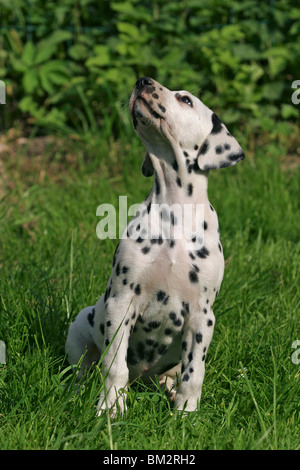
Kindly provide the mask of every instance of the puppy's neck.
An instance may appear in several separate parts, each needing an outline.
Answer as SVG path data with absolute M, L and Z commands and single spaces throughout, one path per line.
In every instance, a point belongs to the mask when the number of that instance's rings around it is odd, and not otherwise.
M 154 170 L 154 185 L 151 194 L 152 202 L 159 204 L 166 203 L 171 205 L 175 203 L 183 205 L 186 204 L 199 204 L 208 202 L 208 177 L 209 171 L 201 171 L 198 167 L 195 157 L 185 157 L 182 149 L 178 147 L 175 152 L 170 153 L 164 158 L 160 155 L 159 157 L 152 153 L 148 153 L 152 162 Z

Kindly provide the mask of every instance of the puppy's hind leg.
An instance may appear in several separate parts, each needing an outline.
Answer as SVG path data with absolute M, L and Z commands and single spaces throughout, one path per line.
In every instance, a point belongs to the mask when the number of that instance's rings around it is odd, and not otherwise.
M 77 365 L 83 357 L 77 377 L 77 381 L 80 380 L 84 372 L 90 368 L 93 364 L 98 362 L 100 358 L 101 352 L 92 339 L 95 311 L 95 307 L 87 307 L 81 310 L 70 327 L 67 337 L 65 348 L 68 361 L 71 365 Z

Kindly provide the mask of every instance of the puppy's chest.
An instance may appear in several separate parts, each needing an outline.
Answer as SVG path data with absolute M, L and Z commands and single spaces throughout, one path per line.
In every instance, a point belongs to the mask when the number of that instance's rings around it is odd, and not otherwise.
M 141 316 L 138 317 L 133 330 L 130 336 L 129 345 L 127 353 L 127 361 L 133 377 L 149 372 L 159 374 L 166 370 L 166 364 L 168 365 L 167 369 L 171 368 L 170 364 L 174 365 L 179 362 L 181 354 L 181 350 L 180 346 L 182 338 L 182 330 L 184 322 L 183 316 L 187 313 L 183 307 L 181 312 L 176 309 L 175 303 L 168 299 L 167 305 L 161 305 L 159 309 L 154 305 L 150 305 L 148 310 Z
M 156 228 L 149 233 L 142 224 L 138 224 L 139 234 L 134 238 L 126 239 L 123 244 L 119 259 L 130 264 L 133 277 L 136 276 L 137 280 L 143 278 L 143 284 L 148 287 L 148 292 L 152 292 L 153 288 L 160 285 L 172 285 L 177 292 L 184 287 L 186 290 L 186 284 L 197 285 L 201 276 L 201 270 L 204 272 L 209 265 L 209 272 L 212 268 L 211 264 L 216 263 L 216 255 L 220 257 L 221 249 L 218 231 L 217 217 L 216 215 L 208 217 L 202 218 L 197 231 L 184 227 L 179 232 L 171 234 L 168 238 L 163 230 L 157 232 Z

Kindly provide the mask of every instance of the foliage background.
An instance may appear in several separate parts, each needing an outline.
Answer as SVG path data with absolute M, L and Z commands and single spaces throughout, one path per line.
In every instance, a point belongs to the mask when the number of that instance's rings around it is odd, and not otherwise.
M 290 130 L 286 123 L 298 117 L 299 110 L 291 102 L 291 83 L 298 78 L 300 58 L 300 9 L 298 0 L 243 1 L 221 0 L 144 1 L 136 0 L 116 1 L 100 0 L 61 0 L 58 5 L 54 0 L 1 0 L 0 5 L 0 74 L 7 86 L 7 102 L 4 126 L 8 128 L 16 118 L 26 118 L 27 122 L 63 130 L 75 129 L 79 132 L 99 126 L 105 134 L 117 137 L 123 128 L 130 125 L 126 105 L 136 79 L 140 76 L 150 76 L 165 84 L 171 89 L 187 89 L 194 92 L 211 108 L 222 111 L 222 118 L 231 128 L 237 126 L 247 138 L 250 132 L 270 131 L 287 134 Z

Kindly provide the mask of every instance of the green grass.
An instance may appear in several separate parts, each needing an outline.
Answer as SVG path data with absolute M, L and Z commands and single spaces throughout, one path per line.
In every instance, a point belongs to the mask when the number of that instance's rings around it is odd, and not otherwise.
M 265 449 L 299 449 L 299 379 L 299 366 L 292 362 L 292 343 L 299 338 L 299 265 L 300 261 L 299 170 L 281 169 L 277 150 L 258 149 L 254 158 L 249 158 L 233 168 L 210 173 L 210 199 L 218 213 L 226 263 L 225 275 L 221 291 L 215 304 L 216 326 L 208 357 L 200 410 L 180 420 L 165 396 L 156 390 L 140 384 L 128 390 L 128 413 L 111 421 L 108 416 L 96 417 L 95 408 L 101 384 L 99 370 L 95 370 L 89 377 L 85 387 L 77 395 L 72 386 L 74 381 L 64 357 L 64 344 L 68 325 L 82 307 L 93 304 L 104 290 L 110 272 L 113 251 L 117 242 L 113 240 L 100 241 L 96 236 L 96 207 L 105 201 L 118 205 L 118 195 L 127 195 L 130 204 L 142 201 L 150 188 L 151 181 L 142 177 L 140 169 L 144 151 L 136 137 L 129 136 L 118 144 L 105 144 L 100 138 L 84 152 L 79 145 L 71 158 L 65 158 L 64 152 L 47 150 L 40 159 L 34 154 L 29 158 L 20 152 L 4 161 L 2 168 L 1 234 L 0 339 L 7 344 L 7 364 L 0 366 L 0 449 Z

